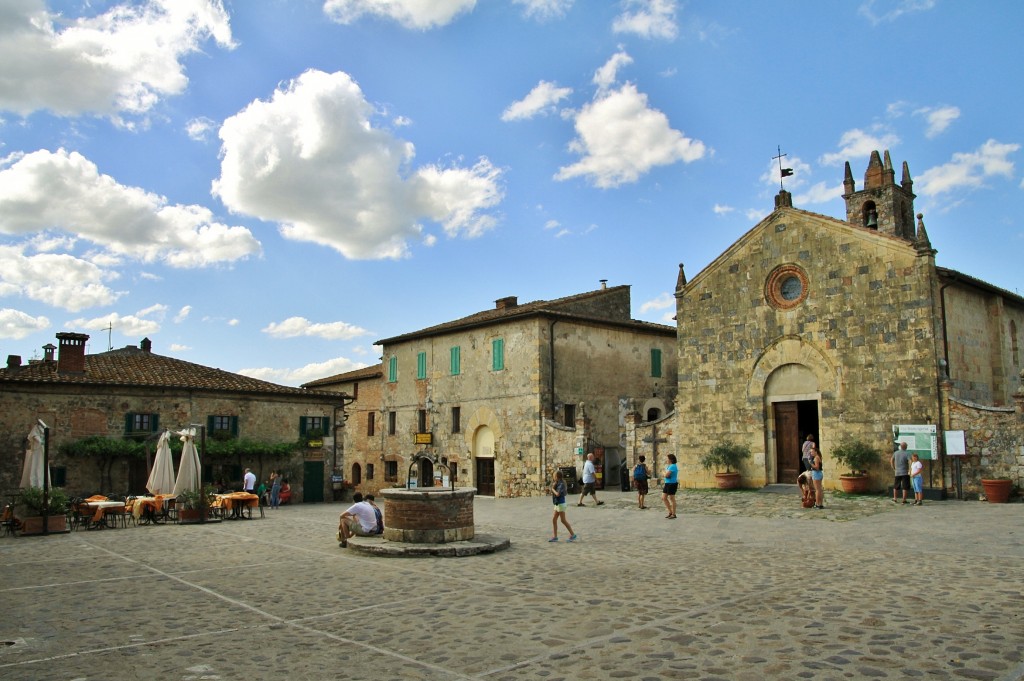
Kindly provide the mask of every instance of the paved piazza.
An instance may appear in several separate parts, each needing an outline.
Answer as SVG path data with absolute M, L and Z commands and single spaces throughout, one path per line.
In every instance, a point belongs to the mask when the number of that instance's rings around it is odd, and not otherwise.
M 339 548 L 334 536 L 340 504 L 285 507 L 260 519 L 195 526 L 146 526 L 45 537 L 0 539 L 0 680 L 388 679 L 640 679 L 977 679 L 1024 679 L 1024 505 L 959 501 L 927 502 L 924 507 L 895 506 L 883 497 L 828 496 L 825 511 L 801 510 L 796 494 L 708 491 L 681 492 L 678 520 L 665 520 L 658 493 L 650 495 L 651 510 L 635 510 L 631 493 L 599 492 L 603 507 L 569 507 L 568 515 L 582 541 L 550 543 L 550 499 L 474 500 L 477 531 L 510 537 L 506 551 L 463 558 L 385 558 L 360 555 Z

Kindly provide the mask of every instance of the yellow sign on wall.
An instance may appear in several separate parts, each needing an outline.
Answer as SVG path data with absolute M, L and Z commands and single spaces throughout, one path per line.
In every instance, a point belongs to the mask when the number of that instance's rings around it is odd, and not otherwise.
M 433 445 L 432 433 L 427 433 L 416 433 L 414 437 L 414 444 L 419 445 Z

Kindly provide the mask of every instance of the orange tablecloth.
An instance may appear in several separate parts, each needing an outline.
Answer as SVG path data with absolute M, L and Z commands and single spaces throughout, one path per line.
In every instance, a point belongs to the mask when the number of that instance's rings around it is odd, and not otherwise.
M 151 497 L 138 497 L 126 503 L 126 507 L 137 520 L 148 510 L 154 513 L 162 513 L 165 500 L 170 498 L 174 495 L 166 495 L 162 494 Z
M 97 523 L 102 522 L 106 513 L 113 510 L 122 511 L 125 509 L 125 502 L 108 501 L 104 496 L 103 500 L 97 501 L 87 501 L 81 504 L 95 510 L 92 522 Z
M 231 510 L 247 507 L 257 507 L 259 504 L 259 497 L 254 494 L 242 492 L 215 495 L 215 498 L 211 506 Z

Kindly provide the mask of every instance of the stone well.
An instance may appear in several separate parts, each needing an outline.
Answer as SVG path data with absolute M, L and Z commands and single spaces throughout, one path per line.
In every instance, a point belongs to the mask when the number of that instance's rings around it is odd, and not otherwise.
M 384 539 L 388 541 L 416 544 L 437 544 L 472 540 L 475 536 L 473 500 L 476 492 L 474 488 L 456 488 L 399 488 L 381 489 L 380 494 L 384 500 L 384 515 L 386 519 Z

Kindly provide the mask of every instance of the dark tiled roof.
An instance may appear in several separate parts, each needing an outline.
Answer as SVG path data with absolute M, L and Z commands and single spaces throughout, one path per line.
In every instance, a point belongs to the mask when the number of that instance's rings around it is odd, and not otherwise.
M 953 280 L 969 284 L 987 291 L 996 294 L 1020 304 L 1024 304 L 1024 297 L 1016 293 L 1003 289 L 971 276 L 952 269 L 937 266 L 936 270 L 942 277 Z
M 541 315 L 588 322 L 609 326 L 617 326 L 653 333 L 676 334 L 676 327 L 629 319 L 616 320 L 606 316 L 590 315 L 571 311 L 575 304 L 594 298 L 620 292 L 629 286 L 619 286 L 570 296 L 549 301 L 543 300 L 486 310 L 462 318 L 401 335 L 377 341 L 377 345 L 392 344 L 409 340 L 452 332 L 458 330 L 488 325 L 523 317 Z
M 337 384 L 380 377 L 383 373 L 382 364 L 378 364 L 319 379 L 302 384 L 303 388 Z
M 145 351 L 133 346 L 86 356 L 84 373 L 57 372 L 58 361 L 38 361 L 16 368 L 0 368 L 0 383 L 141 387 L 184 390 L 195 390 L 288 396 L 301 396 L 336 400 L 339 393 L 334 393 L 283 386 L 218 369 L 208 367 Z

